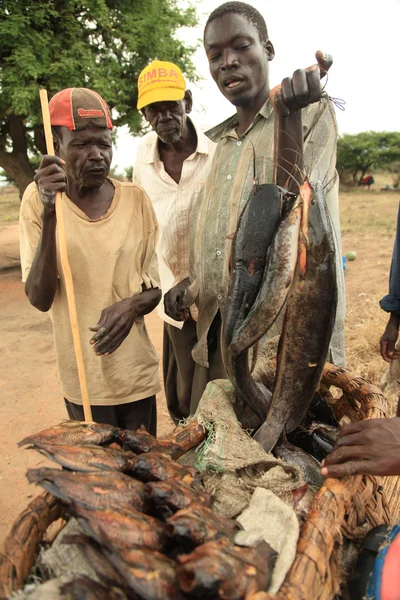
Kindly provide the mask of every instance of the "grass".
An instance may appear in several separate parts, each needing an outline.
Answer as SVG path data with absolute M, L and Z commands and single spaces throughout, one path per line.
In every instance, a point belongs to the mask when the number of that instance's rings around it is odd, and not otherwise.
M 20 199 L 18 190 L 13 186 L 5 186 L 0 188 L 0 223 L 5 223 L 18 221 L 19 215 Z

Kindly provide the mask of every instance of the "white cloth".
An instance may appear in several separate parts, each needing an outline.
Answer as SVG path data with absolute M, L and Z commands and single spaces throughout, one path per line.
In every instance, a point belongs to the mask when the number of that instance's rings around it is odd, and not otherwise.
M 160 234 L 157 250 L 158 265 L 163 295 L 169 291 L 173 286 L 189 276 L 189 227 L 191 208 L 210 170 L 216 145 L 192 121 L 197 137 L 197 150 L 184 161 L 180 180 L 178 184 L 168 175 L 160 158 L 158 147 L 158 137 L 155 131 L 151 131 L 144 136 L 139 146 L 133 173 L 133 181 L 145 189 L 152 202 L 158 222 Z M 183 323 L 174 321 L 165 315 L 162 301 L 156 309 L 163 320 L 182 329 Z

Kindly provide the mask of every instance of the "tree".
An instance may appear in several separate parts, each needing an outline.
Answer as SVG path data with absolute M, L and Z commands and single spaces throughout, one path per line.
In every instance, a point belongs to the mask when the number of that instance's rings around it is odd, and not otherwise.
M 191 58 L 196 46 L 185 47 L 174 35 L 180 27 L 197 25 L 196 9 L 186 1 L 184 8 L 180 0 L 56 0 L 37 0 L 30 2 L 23 0 L 0 0 L 0 165 L 15 182 L 21 193 L 32 180 L 34 173 L 30 160 L 45 152 L 39 97 L 39 88 L 46 88 L 51 96 L 62 89 L 70 87 L 91 87 L 102 95 L 113 111 L 113 120 L 116 125 L 128 124 L 131 132 L 138 133 L 141 128 L 141 118 L 136 108 L 138 73 L 152 60 L 157 58 L 176 62 L 191 80 L 197 79 Z
M 362 179 L 366 173 L 372 169 L 380 169 L 387 168 L 393 163 L 400 160 L 400 132 L 379 132 L 369 131 L 353 135 L 345 134 L 339 138 L 338 142 L 337 157 L 337 168 L 340 174 L 350 172 L 354 183 Z

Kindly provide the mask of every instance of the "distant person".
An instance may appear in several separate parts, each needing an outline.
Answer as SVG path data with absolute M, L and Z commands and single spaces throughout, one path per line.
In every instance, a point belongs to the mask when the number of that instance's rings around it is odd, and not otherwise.
M 108 177 L 113 154 L 111 137 L 112 123 L 106 103 L 97 93 L 88 89 L 70 88 L 60 92 L 51 99 L 49 107 L 56 156 L 44 155 L 33 182 L 28 186 L 23 196 L 20 213 L 20 236 L 22 275 L 29 302 L 41 311 L 51 311 L 60 381 L 69 417 L 74 420 L 83 420 L 84 416 L 63 274 L 61 269 L 56 225 L 55 192 L 63 192 L 62 198 L 69 260 L 74 280 L 75 295 L 92 412 L 95 421 L 135 430 L 143 424 L 150 433 L 156 434 L 156 393 L 160 391 L 157 356 L 148 335 L 143 317 L 154 309 L 161 297 L 156 262 L 157 221 L 150 202 L 145 192 L 135 184 L 119 182 Z
M 236 230 L 239 216 L 248 199 L 255 181 L 260 184 L 273 182 L 275 108 L 270 104 L 269 63 L 276 55 L 263 17 L 253 6 L 242 2 L 227 2 L 215 9 L 208 18 L 204 32 L 204 44 L 211 74 L 222 94 L 232 103 L 236 110 L 234 115 L 206 133 L 218 144 L 209 176 L 196 202 L 191 221 L 191 250 L 190 275 L 165 296 L 166 313 L 177 320 L 186 320 L 186 314 L 182 302 L 185 291 L 189 289 L 198 309 L 197 331 L 199 340 L 193 351 L 194 361 L 208 369 L 209 381 L 225 375 L 219 340 L 229 283 L 229 262 L 232 244 L 232 233 Z M 293 76 L 282 81 L 288 94 L 283 98 L 281 108 L 290 123 L 297 119 L 296 114 L 303 106 L 304 163 L 311 182 L 320 181 L 324 184 L 327 204 L 333 223 L 337 263 L 338 308 L 329 357 L 332 362 L 341 365 L 345 364 L 344 335 L 345 301 L 338 203 L 338 177 L 335 169 L 337 129 L 333 105 L 321 91 L 319 71 L 306 72 L 300 69 Z M 275 336 L 281 332 L 281 321 L 271 328 L 270 335 Z
M 158 260 L 162 291 L 164 295 L 177 283 L 189 276 L 189 227 L 191 211 L 195 200 L 210 171 L 215 145 L 201 130 L 189 116 L 192 109 L 192 97 L 179 67 L 173 63 L 162 61 L 154 61 L 143 70 L 138 79 L 138 107 L 153 130 L 144 136 L 139 147 L 134 167 L 133 180 L 145 189 L 153 203 L 160 229 L 160 238 L 157 248 Z M 171 417 L 175 423 L 190 415 L 192 402 L 197 403 L 199 386 L 205 376 L 203 368 L 194 362 L 191 352 L 197 342 L 196 323 L 188 311 L 186 321 L 176 321 L 167 316 L 160 305 L 159 312 L 164 321 L 163 360 L 164 385 L 167 404 Z
M 370 190 L 371 185 L 373 185 L 375 183 L 372 175 L 368 175 L 360 179 L 360 180 L 358 185 L 363 186 L 367 186 L 368 190 Z

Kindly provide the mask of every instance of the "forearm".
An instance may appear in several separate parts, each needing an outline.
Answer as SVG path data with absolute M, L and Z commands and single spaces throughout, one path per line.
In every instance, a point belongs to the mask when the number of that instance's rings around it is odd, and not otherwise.
M 25 292 L 31 304 L 40 311 L 46 312 L 51 308 L 57 288 L 58 282 L 57 260 L 56 249 L 56 216 L 54 211 L 49 213 L 44 211 L 42 215 L 42 229 L 38 247 L 25 286 Z
M 135 318 L 143 316 L 151 312 L 159 303 L 161 299 L 162 293 L 159 288 L 151 288 L 143 291 L 143 292 L 132 297 L 132 307 L 134 312 Z

